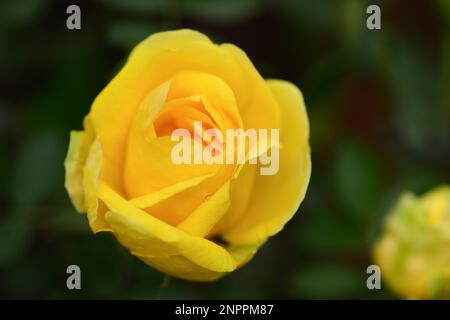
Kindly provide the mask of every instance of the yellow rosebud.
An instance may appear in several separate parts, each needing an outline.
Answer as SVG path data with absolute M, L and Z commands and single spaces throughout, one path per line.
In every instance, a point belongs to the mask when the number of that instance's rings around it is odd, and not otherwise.
M 450 298 L 450 186 L 440 186 L 417 198 L 411 193 L 404 193 L 387 218 L 383 234 L 374 247 L 374 261 L 380 266 L 382 276 L 393 290 L 403 297 L 414 299 Z
M 78 212 L 86 212 L 92 232 L 111 231 L 121 244 L 146 263 L 169 275 L 192 281 L 212 281 L 248 262 L 267 239 L 280 231 L 296 212 L 305 195 L 311 172 L 310 151 L 308 142 L 309 126 L 302 95 L 295 85 L 282 80 L 264 80 L 243 51 L 231 44 L 216 45 L 201 33 L 189 29 L 154 34 L 142 42 L 132 51 L 125 66 L 97 97 L 84 121 L 84 131 L 71 132 L 71 139 L 66 161 L 66 188 Z M 171 156 L 176 144 L 170 134 L 178 128 L 184 128 L 191 132 L 195 121 L 201 121 L 206 126 L 224 132 L 229 129 L 279 129 L 279 170 L 273 175 L 260 175 L 261 163 L 250 163 L 251 156 L 261 156 L 275 146 L 271 140 L 267 148 L 245 149 L 245 163 L 207 164 L 175 164 Z

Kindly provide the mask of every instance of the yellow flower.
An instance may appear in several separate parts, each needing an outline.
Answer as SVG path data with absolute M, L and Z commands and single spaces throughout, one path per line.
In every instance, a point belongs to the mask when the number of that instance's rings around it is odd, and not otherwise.
M 195 281 L 212 281 L 248 262 L 263 243 L 271 236 L 279 232 L 295 213 L 305 195 L 311 172 L 310 151 L 308 142 L 309 126 L 301 92 L 293 84 L 279 80 L 264 80 L 243 51 L 231 44 L 216 45 L 201 33 L 189 29 L 154 34 L 139 44 L 131 53 L 125 66 L 97 97 L 84 121 L 84 131 L 72 131 L 66 162 L 66 188 L 74 205 L 79 212 L 86 212 L 92 232 L 109 231 L 134 255 L 156 269 L 175 277 Z M 176 144 L 170 137 L 171 132 L 178 128 L 192 129 L 192 122 L 196 120 L 220 130 L 243 128 L 279 130 L 279 171 L 272 175 L 261 175 L 259 170 L 262 164 L 187 164 L 175 164 L 170 157 Z M 271 145 L 266 150 L 258 150 L 258 155 L 268 151 Z
M 419 198 L 410 193 L 405 193 L 387 218 L 384 233 L 375 245 L 374 250 L 374 260 L 380 266 L 382 275 L 388 284 L 400 295 L 406 298 L 419 299 L 442 298 L 450 298 L 450 186 L 439 186 Z

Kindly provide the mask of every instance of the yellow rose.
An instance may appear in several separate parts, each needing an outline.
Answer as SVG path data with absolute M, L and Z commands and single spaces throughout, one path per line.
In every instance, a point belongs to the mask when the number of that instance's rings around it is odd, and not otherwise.
M 216 45 L 201 33 L 189 29 L 154 34 L 142 42 L 132 51 L 125 66 L 97 97 L 84 121 L 84 131 L 72 131 L 66 162 L 66 188 L 74 205 L 79 212 L 86 212 L 92 232 L 109 231 L 134 255 L 156 269 L 175 277 L 195 281 L 212 281 L 246 263 L 269 237 L 279 232 L 295 213 L 304 197 L 311 173 L 310 152 L 308 141 L 309 126 L 301 92 L 293 84 L 279 80 L 264 80 L 243 51 L 231 44 Z M 260 175 L 261 164 L 188 164 L 176 165 L 170 157 L 176 143 L 169 137 L 175 128 L 189 128 L 196 119 L 221 130 L 241 128 L 279 129 L 279 169 L 275 175 Z M 265 150 L 258 150 L 258 155 L 269 151 L 271 145 Z
M 439 298 L 450 298 L 450 187 L 442 186 L 434 189 L 419 198 L 410 193 L 403 194 L 398 203 L 387 218 L 385 230 L 382 236 L 374 246 L 374 259 L 381 269 L 381 274 L 389 285 L 400 295 L 406 298 L 420 299 Z

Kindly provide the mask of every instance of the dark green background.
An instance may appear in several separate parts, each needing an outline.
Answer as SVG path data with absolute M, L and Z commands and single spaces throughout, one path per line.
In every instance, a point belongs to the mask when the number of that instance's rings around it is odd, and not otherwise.
M 369 291 L 366 287 L 366 267 L 371 264 L 371 249 L 383 216 L 401 192 L 406 189 L 421 193 L 437 184 L 450 181 L 450 1 L 366 1 L 356 0 L 274 1 L 241 0 L 183 1 L 105 0 L 91 1 L 1 0 L 0 8 L 0 297 L 5 298 L 213 298 L 395 298 L 384 285 L 381 291 Z M 172 279 L 165 290 L 160 290 L 163 276 L 132 256 L 107 233 L 93 236 L 88 227 L 86 218 L 75 213 L 64 188 L 64 162 L 70 129 L 80 129 L 83 117 L 89 111 L 91 102 L 119 69 L 133 46 L 152 32 L 187 27 L 204 32 L 216 42 L 232 42 L 245 50 L 264 78 L 282 78 L 296 83 L 303 91 L 310 119 L 313 172 L 306 198 L 299 211 L 282 232 L 269 241 L 248 265 L 215 283 L 197 284 Z M 375 3 L 382 9 L 382 31 L 370 31 L 365 28 L 366 6 Z M 66 30 L 66 6 L 73 3 L 81 4 L 82 29 L 77 31 Z M 78 264 L 82 271 L 82 291 L 66 290 L 66 266 Z

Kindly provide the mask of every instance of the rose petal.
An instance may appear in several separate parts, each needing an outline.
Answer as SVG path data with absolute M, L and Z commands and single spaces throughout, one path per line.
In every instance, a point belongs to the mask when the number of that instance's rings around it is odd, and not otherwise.
M 170 186 L 151 193 L 146 195 L 131 199 L 130 203 L 135 206 L 142 209 L 149 208 L 162 201 L 169 198 L 174 195 L 184 191 L 192 187 L 196 186 L 202 182 L 206 179 L 212 176 L 212 174 L 208 174 L 206 175 L 182 181 Z
M 110 224 L 113 231 L 121 243 L 132 251 L 135 255 L 152 257 L 176 255 L 182 255 L 191 262 L 205 269 L 216 272 L 228 272 L 234 270 L 238 264 L 224 248 L 206 239 L 192 236 L 153 217 L 144 211 L 135 207 L 129 202 L 124 199 L 107 185 L 103 183 L 99 189 L 99 198 L 105 202 L 110 211 L 106 214 L 105 218 Z
M 70 142 L 66 158 L 64 163 L 65 169 L 65 186 L 69 194 L 71 200 L 76 209 L 80 214 L 86 211 L 84 198 L 83 179 L 83 168 L 88 152 L 90 145 L 86 138 L 87 134 L 83 131 L 71 131 L 70 136 Z
M 218 191 L 211 196 L 206 198 L 202 204 L 196 209 L 182 222 L 177 227 L 179 229 L 196 236 L 202 237 L 207 236 L 210 231 L 223 216 L 230 206 L 230 181 L 227 181 Z
M 308 142 L 309 128 L 306 112 L 301 92 L 293 84 L 278 80 L 271 80 L 267 83 L 277 100 L 281 113 L 280 144 L 284 147 L 279 150 L 279 172 L 274 175 L 261 175 L 257 172 L 254 185 L 245 215 L 229 230 L 225 231 L 224 238 L 232 244 L 251 244 L 265 239 L 279 232 L 295 213 L 304 197 L 309 180 L 311 170 L 310 151 Z
M 98 199 L 98 192 L 103 158 L 101 142 L 97 137 L 90 147 L 87 159 L 83 169 L 83 184 L 85 203 L 89 224 L 94 233 L 110 229 L 108 224 L 104 221 L 104 215 L 106 211 L 103 204 Z
M 231 44 L 224 44 L 220 46 L 234 58 L 239 64 L 244 75 L 241 81 L 245 82 L 247 86 L 246 87 L 245 100 L 243 101 L 238 100 L 239 111 L 245 128 L 250 128 L 257 129 L 262 128 L 264 129 L 279 128 L 280 114 L 277 104 L 270 89 L 266 85 L 265 81 L 258 72 L 246 54 L 239 48 Z

